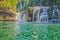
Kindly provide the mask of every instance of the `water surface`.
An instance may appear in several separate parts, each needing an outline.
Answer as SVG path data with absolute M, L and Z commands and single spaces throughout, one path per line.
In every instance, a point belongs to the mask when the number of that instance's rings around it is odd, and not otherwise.
M 9 21 L 10 22 L 6 21 L 0 21 L 0 40 L 60 40 L 60 24 L 37 24 L 29 22 L 21 22 Z

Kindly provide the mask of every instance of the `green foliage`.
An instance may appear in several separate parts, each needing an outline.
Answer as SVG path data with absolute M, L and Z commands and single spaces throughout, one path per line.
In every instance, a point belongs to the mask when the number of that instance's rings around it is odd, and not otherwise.
M 29 6 L 42 6 L 40 5 L 44 6 L 48 6 L 55 5 L 60 5 L 60 0 L 30 0 L 29 5 Z M 31 4 L 32 2 L 32 5 Z
M 18 1 L 16 0 L 7 0 L 2 3 L 1 4 L 3 8 L 5 8 L 12 7 L 15 11 L 16 9 L 16 5 Z
M 29 0 L 19 0 L 20 4 L 20 10 L 23 10 L 28 8 Z
M 10 4 L 13 9 L 16 10 L 16 5 L 18 1 L 16 0 L 10 0 Z

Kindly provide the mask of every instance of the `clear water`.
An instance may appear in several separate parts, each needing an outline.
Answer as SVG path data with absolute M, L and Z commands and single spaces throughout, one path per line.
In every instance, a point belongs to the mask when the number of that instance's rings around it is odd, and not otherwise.
M 37 24 L 29 22 L 20 22 L 8 21 L 10 22 L 6 21 L 0 21 L 0 40 L 60 40 L 60 24 Z

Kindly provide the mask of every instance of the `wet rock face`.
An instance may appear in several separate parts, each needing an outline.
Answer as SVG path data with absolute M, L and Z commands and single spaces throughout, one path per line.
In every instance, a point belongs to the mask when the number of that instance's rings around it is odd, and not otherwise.
M 9 17 L 13 17 L 16 16 L 12 13 L 4 12 L 0 12 L 0 16 L 4 17 L 3 18 Z
M 16 20 L 16 14 L 12 12 L 8 11 L 4 10 L 6 9 L 1 10 L 0 8 L 0 20 L 8 20 L 6 21 L 11 20 Z

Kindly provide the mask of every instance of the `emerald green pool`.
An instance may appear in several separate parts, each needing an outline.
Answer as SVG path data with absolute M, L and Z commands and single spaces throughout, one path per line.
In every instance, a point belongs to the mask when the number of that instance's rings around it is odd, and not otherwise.
M 10 22 L 6 21 L 0 21 L 0 40 L 60 40 L 60 24 L 37 24 L 29 22 L 20 22 L 8 21 Z

